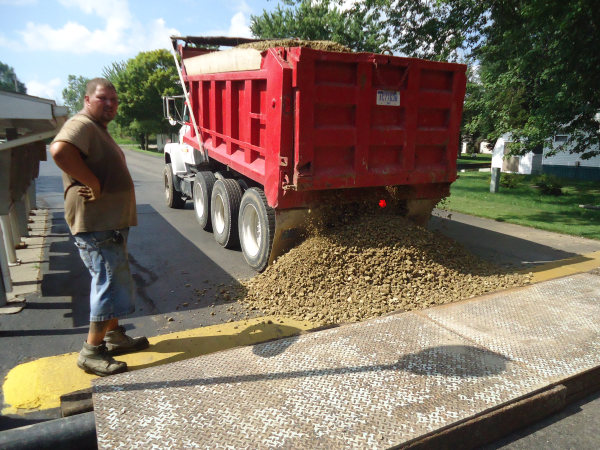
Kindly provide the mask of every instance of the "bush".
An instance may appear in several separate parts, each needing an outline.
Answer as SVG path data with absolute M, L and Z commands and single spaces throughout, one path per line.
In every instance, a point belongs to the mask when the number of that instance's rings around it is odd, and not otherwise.
M 558 196 L 563 195 L 563 184 L 561 180 L 555 176 L 548 174 L 544 174 L 537 176 L 534 180 L 535 185 L 537 185 L 542 193 L 547 195 L 551 195 Z
M 524 176 L 516 173 L 501 173 L 500 184 L 501 186 L 509 189 L 513 189 L 518 187 L 524 178 Z

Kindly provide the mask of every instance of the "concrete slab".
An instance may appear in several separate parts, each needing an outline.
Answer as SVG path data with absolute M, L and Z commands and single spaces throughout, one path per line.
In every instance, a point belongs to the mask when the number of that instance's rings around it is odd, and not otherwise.
M 552 388 L 556 384 L 600 366 L 600 276 L 583 274 L 419 312 L 392 316 L 294 338 L 229 351 L 93 381 L 99 449 L 184 448 L 388 448 L 402 446 L 476 418 Z M 538 404 L 564 404 L 564 391 L 559 390 Z
M 45 238 L 48 232 L 48 227 L 47 223 L 48 211 L 44 209 L 33 210 L 34 214 L 28 217 L 33 221 L 29 225 L 30 230 L 29 232 L 30 236 L 21 239 L 27 246 L 22 249 L 17 249 L 17 258 L 21 261 L 20 265 L 10 266 L 10 271 L 13 287 L 13 291 L 7 294 L 7 298 L 8 302 L 15 301 L 24 301 L 26 296 L 38 291 L 41 283 L 40 274 L 40 265 L 42 258 L 43 248 L 45 244 Z

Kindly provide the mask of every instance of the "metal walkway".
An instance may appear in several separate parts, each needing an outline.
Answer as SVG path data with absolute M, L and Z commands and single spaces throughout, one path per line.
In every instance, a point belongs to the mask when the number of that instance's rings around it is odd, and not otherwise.
M 249 347 L 240 348 L 93 381 L 99 449 L 347 449 L 382 449 L 394 447 L 499 407 L 600 365 L 600 275 L 581 274 L 418 312 L 396 315 Z

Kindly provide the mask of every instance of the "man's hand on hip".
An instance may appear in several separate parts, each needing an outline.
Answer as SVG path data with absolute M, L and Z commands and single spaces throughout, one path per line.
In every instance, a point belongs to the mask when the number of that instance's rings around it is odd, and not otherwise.
M 78 195 L 82 196 L 87 201 L 94 201 L 101 197 L 101 187 L 100 182 L 96 176 L 89 169 L 82 159 L 80 150 L 74 145 L 67 142 L 59 141 L 51 144 L 50 151 L 58 167 L 70 176 L 85 186 L 78 188 Z
M 99 185 L 97 189 L 91 188 L 93 187 L 84 186 L 79 188 L 78 189 L 77 191 L 79 196 L 83 197 L 86 201 L 92 201 L 96 200 L 100 198 L 102 194 Z

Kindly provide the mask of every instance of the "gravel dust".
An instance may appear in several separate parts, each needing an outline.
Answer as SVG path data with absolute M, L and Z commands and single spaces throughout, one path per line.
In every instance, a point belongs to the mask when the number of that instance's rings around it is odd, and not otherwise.
M 294 39 L 280 39 L 278 40 L 272 40 L 243 44 L 236 47 L 237 48 L 252 48 L 261 51 L 277 47 L 306 47 L 318 50 L 337 52 L 353 53 L 353 50 L 341 44 L 331 41 L 323 41 L 315 40 L 317 41 Z
M 352 223 L 325 230 L 309 238 L 280 258 L 264 272 L 246 283 L 240 302 L 248 309 L 261 311 L 266 314 L 316 322 L 322 325 L 361 321 L 396 311 L 412 311 L 530 283 L 530 276 L 508 271 L 478 258 L 454 241 L 440 234 L 417 226 L 402 216 L 363 217 Z

